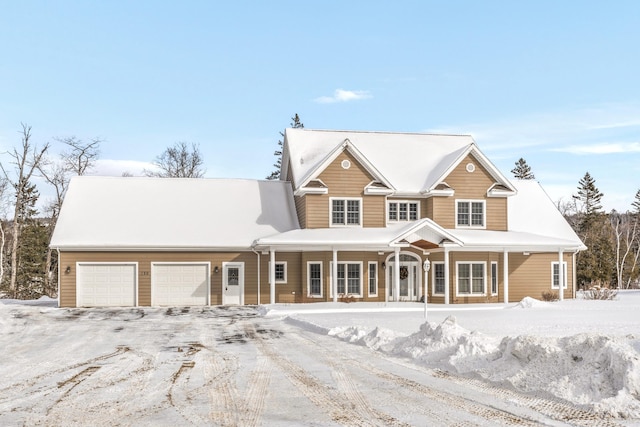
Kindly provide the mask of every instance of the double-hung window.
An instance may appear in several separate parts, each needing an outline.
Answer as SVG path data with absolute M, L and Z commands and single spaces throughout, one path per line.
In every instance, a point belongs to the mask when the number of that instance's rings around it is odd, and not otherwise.
M 362 262 L 339 262 L 337 268 L 337 284 L 336 288 L 338 295 L 347 295 L 347 294 L 359 297 L 362 296 Z
M 388 222 L 405 221 L 413 221 L 419 219 L 419 202 L 399 201 L 388 201 Z
M 443 295 L 445 292 L 445 264 L 441 262 L 433 262 L 433 294 Z
M 331 226 L 360 226 L 362 222 L 362 213 L 361 204 L 362 200 L 358 198 L 330 198 L 331 214 Z
M 456 201 L 456 227 L 485 228 L 485 201 L 461 200 Z
M 371 260 L 368 264 L 368 276 L 369 274 L 368 281 L 369 279 L 368 286 L 368 293 L 369 297 L 373 297 L 377 296 L 378 291 L 377 262 L 371 262 Z
M 498 263 L 496 262 L 492 262 L 491 265 L 491 294 L 493 295 L 497 295 L 498 293 Z
M 485 295 L 485 263 L 459 262 L 456 263 L 457 271 L 457 295 Z
M 311 262 L 311 261 L 307 263 L 307 273 L 308 295 L 310 297 L 322 297 L 322 262 Z
M 275 265 L 275 279 L 276 283 L 286 283 L 287 281 L 287 263 L 285 262 L 276 262 Z
M 559 289 L 559 262 L 552 262 L 552 289 Z M 567 263 L 563 261 L 563 289 L 567 289 Z

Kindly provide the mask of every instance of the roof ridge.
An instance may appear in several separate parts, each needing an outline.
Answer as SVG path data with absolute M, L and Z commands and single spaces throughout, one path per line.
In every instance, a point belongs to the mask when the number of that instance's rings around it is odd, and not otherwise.
M 424 132 L 414 132 L 392 131 L 375 131 L 347 130 L 318 129 L 303 128 L 295 128 L 296 131 L 326 132 L 341 133 L 350 133 L 373 134 L 410 135 L 431 136 L 454 136 L 469 137 L 473 138 L 471 134 L 466 134 L 446 133 Z M 293 127 L 288 129 L 294 129 Z

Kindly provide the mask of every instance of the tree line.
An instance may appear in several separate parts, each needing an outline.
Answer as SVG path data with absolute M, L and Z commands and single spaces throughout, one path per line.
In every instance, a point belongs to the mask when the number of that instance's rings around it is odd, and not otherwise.
M 640 189 L 636 192 L 634 200 L 629 208 L 623 212 L 615 211 L 605 212 L 601 204 L 604 194 L 596 187 L 596 181 L 588 171 L 579 181 L 575 192 L 569 201 L 557 201 L 557 207 L 588 249 L 577 254 L 577 284 L 579 288 L 586 289 L 596 286 L 623 289 L 638 287 L 640 279 Z M 536 179 L 531 169 L 524 159 L 520 158 L 511 172 L 516 179 Z
M 72 177 L 85 175 L 95 167 L 99 157 L 102 139 L 96 138 L 86 141 L 75 137 L 57 138 L 40 146 L 34 143 L 31 126 L 22 123 L 19 144 L 5 153 L 7 161 L 0 163 L 0 262 L 0 298 L 35 299 L 44 296 L 55 297 L 57 293 L 58 263 L 57 252 L 48 247 L 65 196 Z M 204 176 L 203 159 L 197 145 L 178 142 L 151 161 L 152 168 L 142 171 L 144 175 L 152 177 L 200 178 Z M 44 181 L 53 191 L 53 197 L 44 204 L 38 204 L 40 193 L 36 185 L 35 180 Z M 55 144 L 61 148 L 61 155 L 50 156 L 50 150 Z M 122 176 L 132 176 L 125 172 Z

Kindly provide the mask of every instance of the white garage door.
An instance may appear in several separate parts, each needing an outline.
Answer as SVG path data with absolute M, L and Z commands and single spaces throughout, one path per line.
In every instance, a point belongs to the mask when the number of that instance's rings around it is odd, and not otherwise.
M 192 263 L 154 263 L 152 266 L 152 305 L 157 306 L 185 306 L 208 305 L 209 301 L 209 265 L 205 263 L 200 264 Z
M 77 305 L 81 307 L 120 306 L 135 306 L 136 279 L 136 264 L 86 264 L 78 264 L 77 271 Z

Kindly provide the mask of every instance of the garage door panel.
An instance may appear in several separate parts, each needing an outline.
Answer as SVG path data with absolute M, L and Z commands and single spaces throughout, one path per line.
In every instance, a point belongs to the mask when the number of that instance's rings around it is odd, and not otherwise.
M 184 306 L 207 305 L 209 298 L 209 264 L 153 264 L 152 285 L 152 304 L 158 306 Z
M 135 306 L 136 278 L 136 264 L 80 264 L 78 267 L 77 284 L 78 290 L 78 296 L 77 305 L 84 307 L 113 306 Z

